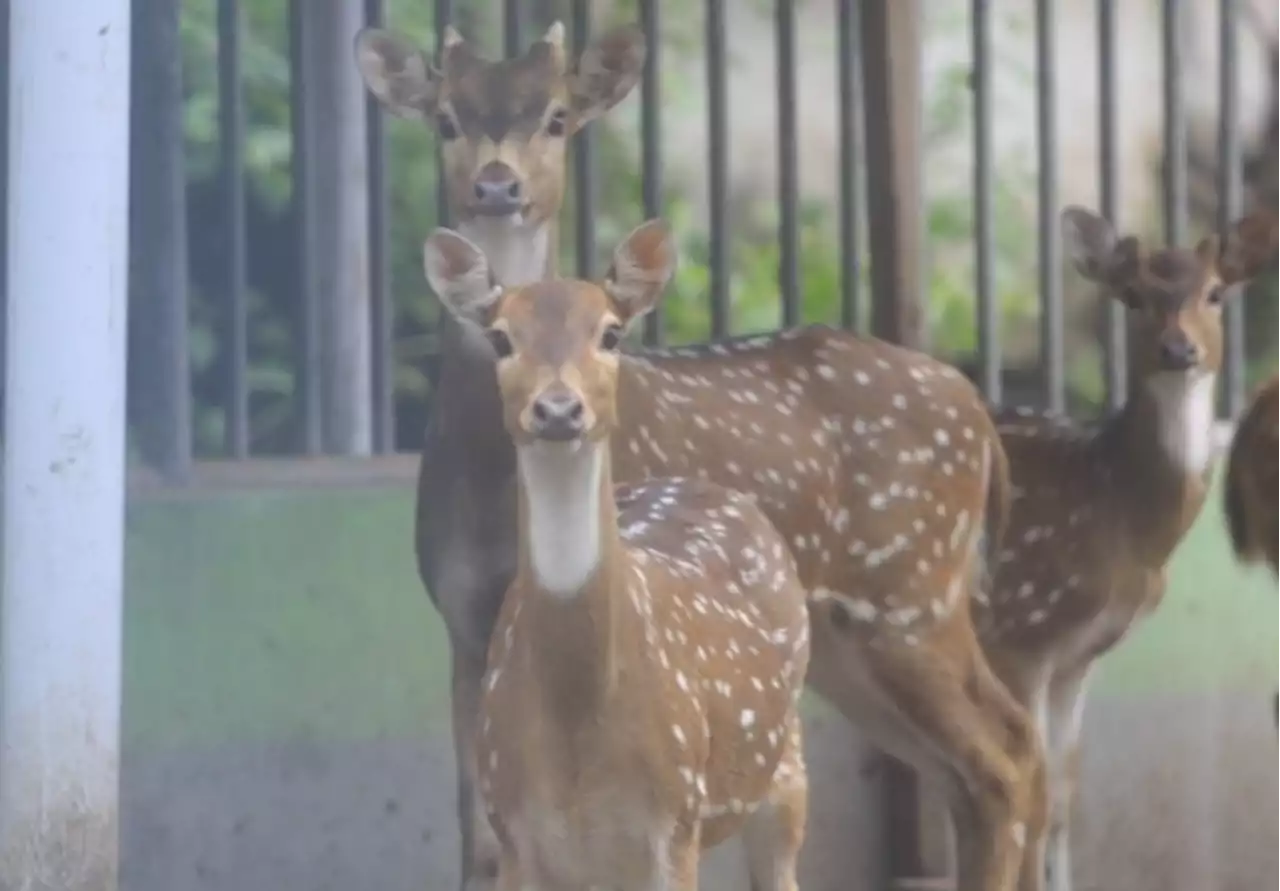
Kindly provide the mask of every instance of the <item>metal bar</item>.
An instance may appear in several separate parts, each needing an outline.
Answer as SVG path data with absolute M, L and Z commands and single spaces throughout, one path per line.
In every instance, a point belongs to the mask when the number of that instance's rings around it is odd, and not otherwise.
M 1116 5 L 1114 0 L 1098 0 L 1100 171 L 1100 212 L 1118 229 L 1121 224 L 1119 217 L 1120 175 L 1117 91 L 1117 44 Z M 1105 305 L 1104 365 L 1108 408 L 1114 412 L 1122 408 L 1127 396 L 1127 323 L 1124 305 L 1114 300 L 1106 300 Z
M 523 47 L 523 23 L 521 13 L 523 9 L 527 4 L 527 0 L 503 0 L 503 32 L 504 54 L 507 59 L 514 59 L 521 55 Z
M 366 95 L 366 122 L 367 137 L 369 224 L 369 284 L 371 304 L 371 371 L 373 438 L 374 452 L 387 455 L 395 451 L 394 336 L 395 310 L 391 292 L 388 250 L 389 220 L 386 168 L 385 119 L 377 102 L 371 95 Z M 385 21 L 384 0 L 364 0 L 364 19 L 367 26 L 380 27 Z
M 861 173 L 859 142 L 862 103 L 858 35 L 858 0 L 838 0 L 838 77 L 840 177 L 839 229 L 841 272 L 841 324 L 848 329 L 856 329 L 861 311 L 862 246 L 861 241 L 859 184 Z
M 708 105 L 708 164 L 707 171 L 710 223 L 709 246 L 710 296 L 710 335 L 713 340 L 724 338 L 730 331 L 729 278 L 729 224 L 727 216 L 728 181 L 727 124 L 727 110 L 724 0 L 705 0 L 705 45 Z
M 1243 162 L 1240 137 L 1239 69 L 1237 64 L 1238 46 L 1238 8 L 1235 0 L 1219 0 L 1219 138 L 1218 231 L 1224 239 L 1243 210 Z M 1236 418 L 1244 410 L 1246 399 L 1245 323 L 1243 302 L 1238 300 L 1227 300 L 1224 310 L 1225 347 L 1223 384 L 1228 417 Z
M 192 458 L 192 413 L 189 342 L 186 190 L 183 127 L 182 57 L 179 30 L 180 3 L 175 0 L 135 0 L 132 6 L 132 41 L 137 50 L 131 61 L 130 255 L 131 337 L 139 347 L 131 358 L 132 381 L 129 410 L 136 427 L 142 458 L 176 483 L 189 475 Z
M 781 294 L 781 323 L 784 328 L 796 326 L 801 320 L 801 285 L 799 263 L 797 125 L 797 106 L 794 4 L 791 0 L 777 0 L 775 8 L 778 120 L 779 275 Z
M 973 0 L 971 9 L 974 107 L 974 181 L 975 261 L 978 344 L 980 371 L 979 384 L 988 401 L 995 405 L 1002 403 L 1000 337 L 1001 309 L 995 289 L 994 273 L 995 269 L 993 211 L 992 144 L 993 115 L 991 69 L 991 5 L 989 0 Z
M 573 147 L 575 245 L 577 276 L 582 279 L 592 279 L 594 274 L 596 246 L 594 208 L 596 203 L 595 138 L 589 126 L 577 134 Z M 591 28 L 591 0 L 573 0 L 572 9 L 573 43 L 576 55 L 580 55 L 589 43 Z
M 10 330 L 18 332 L 8 354 L 3 475 L 3 607 L 0 638 L 0 887 L 116 888 L 118 875 L 127 344 L 131 21 L 128 0 L 67 3 L 12 0 L 9 108 L 17 125 L 10 130 L 8 309 Z M 176 10 L 154 10 L 159 31 L 176 22 Z
M 924 347 L 924 325 L 922 267 L 924 232 L 921 192 L 921 0 L 863 0 L 861 7 L 861 53 L 864 71 L 868 215 L 876 224 L 869 227 L 872 286 L 872 332 L 875 336 L 914 348 Z
M 661 126 L 661 69 L 660 62 L 661 30 L 660 3 L 656 0 L 639 0 L 639 17 L 646 44 L 646 57 L 641 86 L 642 193 L 646 220 L 661 217 L 664 211 L 662 173 Z M 661 300 L 653 311 L 645 316 L 643 342 L 652 346 L 661 345 L 665 340 L 665 319 Z
M 238 0 L 219 0 L 217 13 L 218 45 L 219 123 L 221 198 L 223 202 L 223 228 L 226 314 L 224 332 L 227 349 L 223 367 L 225 375 L 224 409 L 226 417 L 224 449 L 231 457 L 240 458 L 248 457 L 250 439 L 247 380 L 247 318 L 244 153 L 244 112 L 241 88 L 240 13 Z
M 316 455 L 322 452 L 322 395 L 320 369 L 321 357 L 317 315 L 314 258 L 318 251 L 314 210 L 312 206 L 316 189 L 315 173 L 310 155 L 312 122 L 309 110 L 306 55 L 312 40 L 310 36 L 312 22 L 307 12 L 310 0 L 289 0 L 290 51 L 292 219 L 297 240 L 297 276 L 298 298 L 295 305 L 300 309 L 300 325 L 294 330 L 302 365 L 297 369 L 295 390 L 300 418 L 301 446 L 306 455 Z
M 1039 270 L 1041 306 L 1040 331 L 1045 406 L 1052 412 L 1065 411 L 1065 376 L 1063 342 L 1063 313 L 1061 283 L 1061 243 L 1058 202 L 1058 162 L 1056 120 L 1055 0 L 1037 0 L 1035 22 L 1037 102 L 1038 200 Z
M 9 84 L 9 63 L 10 41 L 9 36 L 10 0 L 0 0 L 0 369 L 4 368 L 7 346 L 7 214 L 1 210 L 7 206 L 8 184 Z M 2 415 L 4 389 L 0 385 L 0 415 Z
M 440 146 L 440 140 L 436 140 L 437 181 L 437 225 L 446 227 L 452 224 L 446 185 L 447 178 L 443 155 Z M 444 32 L 452 21 L 454 4 L 453 0 L 434 0 L 434 28 L 436 39 L 436 47 L 435 60 L 437 65 L 443 49 Z
M 1181 61 L 1182 27 L 1180 0 L 1162 0 L 1162 33 L 1164 144 L 1165 155 L 1163 174 L 1165 239 L 1167 246 L 1183 246 L 1187 237 L 1188 180 L 1187 175 L 1187 133 L 1183 76 Z

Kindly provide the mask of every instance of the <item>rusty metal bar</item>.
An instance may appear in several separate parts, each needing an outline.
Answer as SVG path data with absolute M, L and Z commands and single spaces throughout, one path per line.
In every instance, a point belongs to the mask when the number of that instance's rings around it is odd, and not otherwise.
M 727 114 L 724 0 L 705 0 L 705 45 L 708 98 L 708 162 L 707 175 L 710 211 L 709 253 L 710 279 L 710 335 L 713 340 L 723 339 L 729 332 L 730 323 L 729 290 L 729 224 L 727 210 L 728 187 Z
M 995 288 L 994 273 L 995 267 L 993 218 L 992 143 L 993 116 L 991 70 L 991 5 L 989 0 L 973 0 L 971 10 L 974 110 L 974 180 L 975 262 L 979 372 L 979 384 L 986 398 L 997 406 L 1001 401 L 1000 307 Z
M 1238 8 L 1236 0 L 1219 0 L 1219 115 L 1218 153 L 1219 158 L 1218 209 L 1218 230 L 1224 237 L 1243 211 L 1243 163 L 1240 134 L 1239 69 L 1237 62 L 1238 46 Z M 1226 301 L 1224 311 L 1225 344 L 1223 386 L 1228 417 L 1235 418 L 1244 410 L 1246 399 L 1245 319 L 1243 302 L 1237 299 Z
M 1045 405 L 1051 411 L 1065 411 L 1065 369 L 1063 343 L 1064 328 L 1061 283 L 1061 240 L 1059 218 L 1058 159 L 1056 125 L 1056 97 L 1055 0 L 1036 0 L 1035 26 L 1037 102 L 1038 205 L 1039 267 L 1041 309 L 1040 334 Z
M 664 211 L 662 172 L 661 123 L 661 69 L 660 65 L 661 19 L 659 0 L 639 0 L 639 16 L 646 43 L 646 57 L 641 86 L 641 155 L 643 200 L 646 219 L 661 217 Z M 652 346 L 661 345 L 665 340 L 665 331 L 662 301 L 646 316 L 644 322 L 644 343 Z
M 858 328 L 861 313 L 862 235 L 860 228 L 860 194 L 861 160 L 859 136 L 863 110 L 858 37 L 858 0 L 838 0 L 838 78 L 840 171 L 839 230 L 841 273 L 841 323 L 846 329 Z
M 800 249 L 798 227 L 797 99 L 795 45 L 795 10 L 792 0 L 777 0 L 775 7 L 778 125 L 779 276 L 781 295 L 781 323 L 784 328 L 796 326 L 801 319 Z
M 1162 0 L 1162 20 L 1163 98 L 1164 130 L 1163 139 L 1165 155 L 1163 173 L 1165 240 L 1168 246 L 1183 246 L 1187 238 L 1188 183 L 1187 164 L 1188 157 L 1185 94 L 1181 61 L 1182 35 L 1181 0 Z
M 596 249 L 595 212 L 597 186 L 596 182 L 595 135 L 589 126 L 577 134 L 573 146 L 575 245 L 578 278 L 589 279 L 594 275 Z M 591 32 L 591 0 L 572 0 L 572 26 L 575 55 L 581 54 L 589 43 Z
M 1115 0 L 1098 0 L 1099 85 L 1100 179 L 1100 213 L 1116 227 L 1121 225 L 1119 218 L 1120 175 L 1117 91 L 1117 37 Z M 1106 383 L 1107 405 L 1111 411 L 1119 410 L 1127 396 L 1127 323 L 1124 306 L 1117 301 L 1107 300 L 1105 307 L 1104 364 Z

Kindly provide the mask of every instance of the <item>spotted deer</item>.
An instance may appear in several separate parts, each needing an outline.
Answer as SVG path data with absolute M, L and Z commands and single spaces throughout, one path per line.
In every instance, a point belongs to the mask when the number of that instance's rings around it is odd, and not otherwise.
M 1162 601 L 1167 562 L 1205 503 L 1214 456 L 1215 386 L 1222 359 L 1221 304 L 1230 287 L 1253 277 L 1270 259 L 1276 240 L 1275 218 L 1262 214 L 1241 220 L 1223 242 L 1209 236 L 1193 249 L 1145 250 L 1135 237 L 1119 238 L 1107 220 L 1074 206 L 1061 214 L 1066 252 L 1079 272 L 1128 308 L 1132 390 L 1123 409 L 1093 429 L 1023 410 L 1000 412 L 998 425 L 1011 466 L 1013 500 L 1008 530 L 997 558 L 990 597 L 975 597 L 973 607 L 983 645 L 994 669 L 1034 717 L 1049 757 L 1051 812 L 1046 866 L 1052 891 L 1071 888 L 1068 829 L 1075 788 L 1086 683 L 1098 658 L 1113 648 Z
M 809 600 L 813 645 L 807 680 L 883 747 L 942 784 L 954 806 L 962 886 L 968 891 L 999 891 L 1011 887 L 1025 848 L 1042 850 L 1043 760 L 1029 717 L 993 675 L 977 641 L 967 602 L 985 573 L 987 551 L 1001 535 L 1006 509 L 1007 466 L 994 425 L 976 388 L 951 367 L 906 349 L 819 325 L 768 335 L 667 351 L 622 351 L 618 371 L 619 429 L 609 442 L 613 480 L 630 484 L 652 477 L 692 477 L 751 494 L 788 543 Z M 624 96 L 638 75 L 644 48 L 636 30 L 615 31 L 592 44 L 572 72 L 564 64 L 558 27 L 523 58 L 510 63 L 484 63 L 455 35 L 449 34 L 438 75 L 407 42 L 381 32 L 361 37 L 357 55 L 370 90 L 395 112 L 434 124 L 441 131 L 459 233 L 477 246 L 474 262 L 447 275 L 510 288 L 554 276 L 554 220 L 563 195 L 563 137 Z M 420 574 L 448 629 L 453 663 L 453 709 L 465 891 L 492 887 L 500 852 L 497 838 L 476 807 L 474 741 L 487 648 L 496 617 L 518 565 L 517 454 L 504 429 L 492 344 L 446 312 L 441 324 L 441 371 L 419 479 L 415 536 Z M 499 154 L 509 160 L 529 204 L 514 219 L 480 215 L 474 181 Z M 614 256 L 610 275 L 655 274 L 627 240 Z M 1021 887 L 1038 889 L 1038 870 Z
M 1245 563 L 1266 562 L 1273 574 L 1280 574 L 1280 567 L 1277 553 L 1280 523 L 1277 518 L 1277 490 L 1280 485 L 1280 398 L 1280 377 L 1274 374 L 1256 392 L 1236 427 L 1228 452 L 1223 492 L 1223 505 L 1229 537 L 1233 550 L 1240 561 Z
M 803 835 L 807 790 L 797 709 L 809 654 L 807 602 L 790 550 L 752 498 L 698 478 L 648 479 L 614 490 L 610 443 L 619 426 L 618 392 L 622 330 L 654 307 L 673 269 L 674 257 L 664 227 L 654 222 L 634 231 L 619 250 L 635 259 L 602 284 L 558 279 L 504 289 L 492 286 L 485 256 L 472 242 L 440 229 L 425 242 L 425 267 L 433 289 L 457 318 L 481 331 L 493 347 L 504 424 L 516 450 L 519 560 L 491 641 L 477 743 L 480 788 L 502 847 L 497 886 L 505 891 L 607 887 L 621 891 L 696 888 L 699 852 L 742 830 L 752 818 L 761 869 L 751 877 L 756 888 L 795 891 L 795 862 Z

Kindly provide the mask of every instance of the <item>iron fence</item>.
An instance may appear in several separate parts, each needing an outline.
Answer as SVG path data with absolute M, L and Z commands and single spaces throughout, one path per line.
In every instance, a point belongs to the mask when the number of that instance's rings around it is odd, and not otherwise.
M 296 374 L 290 451 L 300 455 L 390 453 L 413 445 L 419 434 L 397 426 L 394 310 L 390 282 L 388 149 L 384 113 L 364 95 L 364 146 L 354 151 L 327 121 L 340 111 L 338 79 L 321 76 L 326 67 L 350 66 L 349 24 L 383 24 L 383 0 L 289 2 L 289 94 L 292 142 L 290 228 L 293 248 L 274 260 L 287 269 Z M 180 0 L 135 0 L 131 394 L 132 430 L 141 459 L 173 481 L 189 476 L 194 455 L 189 241 L 211 239 L 219 246 L 217 327 L 224 350 L 211 394 L 222 410 L 220 456 L 243 460 L 255 452 L 250 373 L 250 236 L 246 196 L 246 141 L 253 127 L 242 87 L 244 14 L 239 0 L 216 0 L 218 164 L 216 213 L 190 218 L 185 183 Z M 869 295 L 872 333 L 910 343 L 919 339 L 921 226 L 919 108 L 920 4 L 903 0 L 836 0 L 838 167 L 835 205 L 840 251 L 839 318 L 848 327 L 861 318 Z M 1040 399 L 1052 409 L 1066 406 L 1056 115 L 1055 0 L 1034 0 L 1038 230 Z M 1000 402 L 1003 367 L 994 266 L 992 17 L 991 0 L 970 0 L 976 354 L 971 372 L 992 401 Z M 732 330 L 726 3 L 703 0 L 703 42 L 707 102 L 706 185 L 709 213 L 709 279 L 706 291 L 712 339 Z M 782 0 L 773 4 L 777 102 L 778 324 L 802 323 L 795 5 Z M 1162 0 L 1163 217 L 1167 241 L 1183 245 L 1188 237 L 1188 127 L 1180 51 L 1184 37 L 1179 0 Z M 1243 207 L 1237 34 L 1241 0 L 1219 0 L 1218 224 L 1225 227 Z M 650 47 L 639 93 L 641 201 L 649 217 L 664 211 L 661 88 L 663 3 L 637 0 L 636 8 Z M 1119 211 L 1117 1 L 1097 0 L 1100 210 L 1113 220 Z M 600 188 L 595 137 L 589 129 L 578 136 L 571 153 L 576 274 L 591 276 L 596 255 L 596 210 Z M 1226 411 L 1234 414 L 1242 406 L 1245 383 L 1243 312 L 1234 301 L 1227 309 Z M 1107 402 L 1117 407 L 1125 394 L 1124 320 L 1119 306 L 1109 306 L 1103 339 Z M 503 0 L 501 34 L 507 56 L 519 54 L 538 14 L 556 5 Z M 362 245 L 360 298 L 344 293 L 337 266 L 354 233 Z M 348 201 L 330 178 L 343 151 L 363 155 L 358 193 Z M 568 0 L 570 35 L 579 50 L 595 28 L 590 0 Z M 451 0 L 437 0 L 433 7 L 437 40 L 459 11 Z M 662 344 L 666 330 L 660 312 L 646 321 L 644 341 Z M 448 222 L 445 191 L 437 188 L 439 222 Z M 335 354 L 348 364 L 335 372 Z

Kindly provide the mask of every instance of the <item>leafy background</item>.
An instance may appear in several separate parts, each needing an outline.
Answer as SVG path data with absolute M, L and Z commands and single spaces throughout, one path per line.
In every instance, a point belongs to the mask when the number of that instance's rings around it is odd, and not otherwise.
M 259 454 L 292 451 L 298 424 L 298 358 L 291 323 L 298 301 L 290 196 L 291 154 L 287 4 L 278 0 L 243 0 L 242 9 L 243 90 L 246 103 L 250 316 L 249 373 L 252 449 Z M 182 27 L 191 265 L 192 370 L 195 396 L 195 446 L 198 456 L 220 455 L 223 441 L 222 368 L 226 346 L 219 264 L 223 252 L 218 199 L 216 0 L 184 0 Z M 417 447 L 430 401 L 429 366 L 437 308 L 422 279 L 419 262 L 420 237 L 435 224 L 436 190 L 433 135 L 420 126 L 385 116 L 390 208 L 390 283 L 394 307 L 394 377 L 398 449 Z M 973 210 L 967 196 L 930 195 L 927 202 L 926 314 L 931 352 L 971 368 L 976 345 L 972 255 Z M 1025 224 L 1027 199 L 1035 193 L 1035 166 L 1014 161 L 997 165 L 994 184 L 995 281 L 1004 343 L 1035 344 L 1038 314 L 1035 230 Z M 778 324 L 776 210 L 770 203 L 734 203 L 731 249 L 732 328 L 735 333 L 771 329 Z M 665 302 L 668 341 L 678 343 L 705 339 L 709 330 L 708 242 L 698 212 L 679 188 L 667 188 L 663 211 L 680 239 L 681 266 Z M 598 163 L 597 243 L 602 253 L 639 220 L 640 174 L 624 127 L 593 125 Z M 835 215 L 822 206 L 803 206 L 800 217 L 802 308 L 804 320 L 839 322 L 840 258 Z M 925 153 L 968 135 L 972 103 L 967 62 L 942 68 L 924 112 Z M 1103 394 L 1099 346 L 1090 331 L 1075 331 L 1067 353 L 1070 406 L 1090 412 Z M 698 4 L 664 3 L 664 57 L 701 55 Z M 495 53 L 502 43 L 496 3 L 460 0 L 454 20 L 471 39 Z M 418 0 L 387 0 L 386 21 L 425 47 L 435 46 L 431 4 Z M 1039 372 L 1033 367 L 1006 369 L 1006 400 L 1033 397 Z M 1275 336 L 1251 339 L 1251 380 L 1275 364 Z M 537 0 L 526 40 L 555 16 L 569 21 L 565 0 Z M 623 0 L 596 17 L 595 28 L 635 18 L 634 0 Z M 562 222 L 563 268 L 572 268 L 573 199 L 568 195 Z M 680 72 L 664 69 L 663 97 L 681 101 Z M 964 15 L 938 15 L 929 26 L 966 29 Z M 864 262 L 861 323 L 865 325 L 867 300 Z M 1273 278 L 1259 287 L 1275 295 Z

